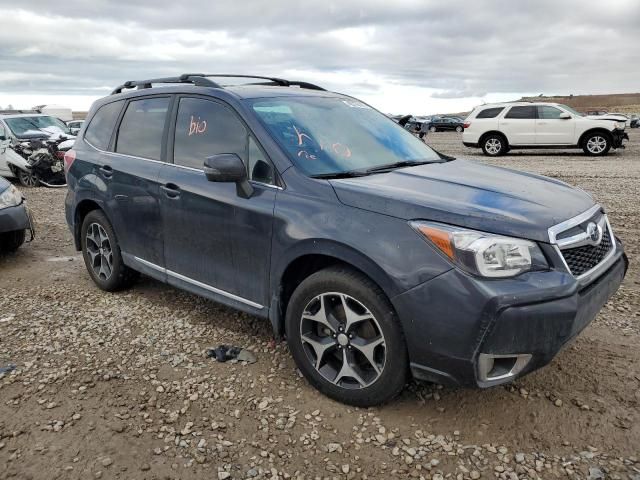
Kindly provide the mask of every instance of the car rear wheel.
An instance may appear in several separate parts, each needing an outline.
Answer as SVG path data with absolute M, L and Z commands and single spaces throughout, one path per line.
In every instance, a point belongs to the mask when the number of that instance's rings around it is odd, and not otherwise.
M 40 183 L 38 179 L 31 173 L 21 169 L 17 169 L 17 176 L 18 180 L 22 186 L 27 187 L 37 187 Z
M 104 213 L 97 209 L 88 213 L 83 222 L 81 230 L 81 246 L 85 264 L 90 275 L 98 287 L 106 291 L 114 291 L 123 289 L 132 285 L 138 277 L 138 273 L 125 265 L 122 259 L 121 253 L 114 230 Z
M 457 126 L 455 130 L 457 130 L 455 131 L 459 133 L 463 132 L 464 128 L 461 126 Z
M 497 135 L 489 135 L 483 140 L 482 145 L 482 150 L 485 155 L 494 157 L 502 155 L 506 153 L 508 149 L 507 143 L 503 136 Z
M 385 295 L 376 284 L 360 273 L 344 267 L 326 269 L 311 275 L 300 284 L 291 297 L 286 314 L 286 327 L 288 344 L 298 368 L 312 385 L 327 396 L 344 403 L 364 407 L 383 403 L 395 397 L 403 388 L 407 380 L 408 360 L 403 334 L 393 308 Z
M 609 136 L 603 133 L 595 133 L 587 136 L 584 140 L 583 149 L 586 154 L 590 156 L 602 156 L 606 155 L 609 151 L 611 147 L 611 140 Z
M 10 253 L 15 251 L 25 242 L 26 234 L 26 230 L 18 230 L 20 231 L 15 231 L 0 233 L 0 253 Z

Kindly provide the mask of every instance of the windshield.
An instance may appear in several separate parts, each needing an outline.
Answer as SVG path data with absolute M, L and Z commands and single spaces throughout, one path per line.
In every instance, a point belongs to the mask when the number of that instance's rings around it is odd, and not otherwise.
M 306 97 L 257 99 L 251 102 L 251 106 L 263 124 L 286 151 L 294 163 L 310 176 L 342 173 L 357 170 L 363 170 L 403 162 L 420 162 L 441 161 L 439 155 L 421 141 L 384 115 L 363 103 L 350 98 Z
M 70 134 L 69 127 L 63 122 L 55 117 L 47 116 L 34 116 L 30 117 L 18 117 L 5 119 L 5 121 L 16 137 L 24 136 L 27 131 L 37 131 L 43 128 L 50 127 L 58 127 L 63 133 Z
M 577 116 L 581 117 L 584 115 L 572 108 L 566 105 L 562 104 L 559 105 L 567 111 Z

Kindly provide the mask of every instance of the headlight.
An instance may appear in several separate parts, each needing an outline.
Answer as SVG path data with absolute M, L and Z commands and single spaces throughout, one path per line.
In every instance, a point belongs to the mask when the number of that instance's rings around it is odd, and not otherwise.
M 622 121 L 617 121 L 619 122 L 615 122 L 615 127 L 618 129 L 624 129 L 626 126 L 626 122 Z
M 508 237 L 430 222 L 415 221 L 410 223 L 413 228 L 427 239 L 440 251 L 462 269 L 472 274 L 490 278 L 511 277 L 527 271 L 549 269 L 548 264 L 542 252 L 536 243 L 526 240 Z
M 20 192 L 12 184 L 9 188 L 0 193 L 0 209 L 19 205 L 22 201 L 22 196 Z

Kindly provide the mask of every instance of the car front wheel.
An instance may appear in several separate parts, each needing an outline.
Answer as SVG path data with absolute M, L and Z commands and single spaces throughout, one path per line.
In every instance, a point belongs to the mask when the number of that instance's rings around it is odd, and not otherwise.
M 13 231 L 4 233 L 0 233 L 0 253 L 11 253 L 15 251 L 25 242 L 26 234 L 26 230 L 21 230 L 17 231 Z
M 37 187 L 40 183 L 38 179 L 31 173 L 21 169 L 18 169 L 17 173 L 17 177 L 21 185 L 25 187 Z
M 463 132 L 464 128 L 462 126 L 458 126 L 455 128 L 456 132 L 460 133 Z
M 403 388 L 407 380 L 408 360 L 403 334 L 393 308 L 385 295 L 376 284 L 360 273 L 347 268 L 340 267 L 326 269 L 311 275 L 300 284 L 291 297 L 287 310 L 286 319 L 287 340 L 294 359 L 299 369 L 310 383 L 321 392 L 340 402 L 363 407 L 381 404 L 395 397 Z
M 609 151 L 611 147 L 611 140 L 609 136 L 603 133 L 594 133 L 585 138 L 583 146 L 583 150 L 587 155 L 592 156 L 602 156 L 606 155 Z
M 435 126 L 431 126 L 430 128 L 429 126 L 429 131 L 433 133 L 436 132 L 437 132 L 437 128 Z
M 100 289 L 107 291 L 117 291 L 128 287 L 138 278 L 138 273 L 126 266 L 123 261 L 115 233 L 111 224 L 102 211 L 95 210 L 88 213 L 83 222 L 81 230 L 81 244 L 84 261 L 88 271 L 93 280 Z

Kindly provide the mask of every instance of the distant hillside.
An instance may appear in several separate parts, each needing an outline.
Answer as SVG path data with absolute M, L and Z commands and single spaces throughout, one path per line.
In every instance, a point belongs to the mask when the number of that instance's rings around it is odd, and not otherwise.
M 536 101 L 560 103 L 565 104 L 579 111 L 592 110 L 606 110 L 611 112 L 630 113 L 640 113 L 640 93 L 625 93 L 623 94 L 593 95 L 564 95 L 548 96 L 524 97 L 520 100 L 527 101 Z

